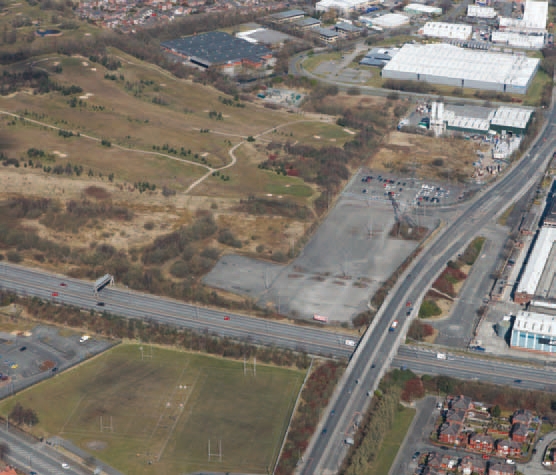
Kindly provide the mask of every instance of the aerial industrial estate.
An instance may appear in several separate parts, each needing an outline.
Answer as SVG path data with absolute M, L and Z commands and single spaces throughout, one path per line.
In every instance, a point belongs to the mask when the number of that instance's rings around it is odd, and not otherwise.
M 39 475 L 231 473 L 321 475 L 536 474 L 556 465 L 556 113 L 554 106 L 554 10 L 547 1 L 493 2 L 322 0 L 313 4 L 239 0 L 148 2 L 8 0 L 0 5 L 0 162 L 0 474 Z

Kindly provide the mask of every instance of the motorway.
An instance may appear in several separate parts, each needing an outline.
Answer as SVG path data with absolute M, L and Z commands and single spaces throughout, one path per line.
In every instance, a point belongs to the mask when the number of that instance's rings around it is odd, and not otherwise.
M 318 355 L 338 357 L 350 357 L 354 348 L 345 345 L 346 335 L 308 326 L 299 326 L 266 319 L 255 318 L 187 304 L 180 301 L 132 291 L 115 286 L 103 288 L 97 297 L 93 293 L 93 282 L 76 279 L 72 279 L 43 271 L 0 262 L 0 289 L 6 289 L 21 295 L 34 296 L 57 303 L 75 306 L 83 309 L 109 312 L 115 315 L 184 328 L 233 338 L 251 343 L 283 347 Z M 105 302 L 103 307 L 97 305 L 98 301 Z M 61 287 L 62 282 L 67 285 Z
M 391 363 L 400 338 L 411 317 L 406 315 L 406 302 L 410 301 L 414 306 L 421 299 L 436 276 L 442 271 L 448 260 L 461 251 L 476 236 L 480 234 L 482 228 L 491 221 L 525 192 L 539 182 L 556 146 L 556 112 L 552 109 L 545 129 L 527 154 L 492 185 L 481 193 L 446 226 L 433 243 L 416 258 L 413 264 L 390 294 L 378 313 L 373 327 L 363 338 L 348 368 L 329 405 L 332 410 L 322 419 L 319 427 L 327 429 L 315 433 L 297 472 L 305 475 L 316 474 L 332 474 L 337 472 L 347 452 L 345 433 L 356 415 L 364 413 L 369 403 L 368 391 L 374 391 L 384 371 Z M 400 322 L 396 332 L 387 331 L 394 318 Z
M 431 349 L 422 349 L 417 347 L 401 346 L 391 365 L 398 368 L 404 367 L 416 373 L 445 375 L 464 380 L 474 380 L 512 386 L 519 389 L 538 390 L 556 392 L 556 370 L 550 367 L 519 364 L 491 358 L 485 358 L 477 353 L 477 357 L 465 355 L 452 355 L 448 353 L 448 360 L 438 360 L 436 351 Z
M 66 460 L 56 451 L 44 443 L 32 440 L 15 432 L 9 431 L 3 426 L 0 430 L 0 439 L 8 444 L 9 448 L 9 453 L 5 458 L 5 460 L 24 472 L 27 473 L 34 471 L 41 475 L 82 475 L 92 473 L 77 466 L 70 460 Z M 63 469 L 61 463 L 67 463 L 70 468 Z

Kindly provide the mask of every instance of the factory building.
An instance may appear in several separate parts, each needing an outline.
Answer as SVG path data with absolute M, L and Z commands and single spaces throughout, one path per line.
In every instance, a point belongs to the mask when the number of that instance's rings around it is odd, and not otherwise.
M 290 10 L 281 12 L 270 15 L 269 17 L 271 21 L 277 24 L 288 23 L 296 21 L 301 19 L 305 17 L 306 13 L 302 10 Z
M 492 19 L 496 18 L 497 14 L 495 9 L 491 7 L 487 7 L 478 5 L 468 5 L 467 16 L 471 18 L 477 18 Z
M 556 227 L 547 226 L 545 225 L 539 232 L 522 275 L 514 296 L 515 303 L 524 304 L 529 302 L 536 296 L 547 298 L 556 298 L 556 289 L 553 288 L 554 275 L 556 271 L 556 248 L 554 244 L 556 240 Z
M 548 353 L 556 353 L 556 316 L 524 311 L 519 311 L 514 322 L 511 336 L 510 345 L 513 348 L 537 352 Z
M 536 1 L 529 0 L 525 2 L 524 9 L 524 13 L 522 19 L 517 19 L 506 17 L 499 17 L 499 27 L 500 31 L 506 31 L 527 34 L 542 34 L 546 33 L 546 29 L 548 14 L 548 2 Z
M 348 14 L 351 12 L 364 10 L 375 2 L 371 0 L 322 0 L 317 2 L 315 6 L 316 11 L 327 12 L 331 10 L 335 10 L 341 14 Z
M 369 66 L 382 67 L 395 56 L 399 50 L 398 48 L 374 48 L 370 50 L 360 62 L 359 64 Z
M 490 129 L 503 134 L 506 133 L 521 135 L 525 134 L 528 128 L 532 114 L 532 110 L 520 108 L 502 106 L 496 110 L 490 122 Z
M 519 33 L 504 31 L 491 32 L 491 42 L 499 44 L 524 49 L 542 49 L 545 43 L 545 39 L 544 35 L 526 35 Z
M 422 15 L 427 15 L 438 16 L 443 14 L 442 8 L 430 6 L 422 4 L 416 3 L 411 3 L 404 7 L 404 12 L 409 14 Z
M 442 22 L 428 22 L 419 30 L 419 34 L 429 37 L 465 40 L 469 39 L 472 34 L 472 26 L 465 24 L 457 24 Z
M 215 31 L 168 41 L 161 43 L 161 49 L 180 60 L 205 68 L 212 66 L 218 67 L 225 73 L 232 74 L 239 67 L 259 68 L 271 63 L 273 59 L 272 53 L 267 47 L 249 42 L 220 31 Z
M 397 55 L 385 66 L 382 72 L 383 77 L 389 79 L 421 81 L 457 87 L 490 90 L 512 93 L 525 94 L 539 66 L 539 59 L 518 55 L 477 51 L 446 44 L 429 44 L 425 45 L 411 44 L 405 44 Z

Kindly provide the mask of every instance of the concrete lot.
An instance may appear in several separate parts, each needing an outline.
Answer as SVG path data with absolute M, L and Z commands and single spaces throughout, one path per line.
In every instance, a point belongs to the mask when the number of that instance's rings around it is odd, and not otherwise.
M 7 381 L 0 382 L 0 398 L 21 390 L 43 379 L 54 376 L 60 372 L 86 359 L 111 347 L 113 343 L 92 338 L 83 344 L 78 341 L 83 334 L 77 333 L 70 336 L 59 335 L 59 328 L 41 325 L 36 327 L 31 331 L 29 336 L 25 336 L 2 333 L 0 337 L 0 373 L 10 377 Z M 53 366 L 40 368 L 47 361 L 52 362 Z
M 360 312 L 366 309 L 368 301 L 380 286 L 417 246 L 418 242 L 393 238 L 388 235 L 395 222 L 394 209 L 389 199 L 383 195 L 383 187 L 379 183 L 373 193 L 356 192 L 366 171 L 354 177 L 330 213 L 297 259 L 286 267 L 237 256 L 224 256 L 203 281 L 208 285 L 255 298 L 260 305 L 272 307 L 280 313 L 296 318 L 311 319 L 315 313 L 328 317 L 330 321 L 347 322 Z M 404 210 L 409 214 L 414 213 L 414 222 L 431 230 L 438 224 L 438 218 L 429 211 L 425 217 L 420 209 L 416 215 L 414 209 L 406 204 Z M 411 191 L 407 194 L 407 202 L 412 200 L 415 192 Z

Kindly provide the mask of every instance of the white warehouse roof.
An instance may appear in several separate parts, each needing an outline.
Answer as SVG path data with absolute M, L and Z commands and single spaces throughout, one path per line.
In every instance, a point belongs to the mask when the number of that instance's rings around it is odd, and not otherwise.
M 365 7 L 369 4 L 369 0 L 322 0 L 316 3 L 315 7 L 317 11 L 328 11 L 331 9 L 335 9 L 341 12 L 349 12 L 349 11 Z
M 409 17 L 405 15 L 401 14 L 393 13 L 389 13 L 384 15 L 373 18 L 370 19 L 370 23 L 374 26 L 378 26 L 384 28 L 395 28 L 409 23 Z
M 537 70 L 539 59 L 501 53 L 493 53 L 461 48 L 447 44 L 429 44 L 425 45 L 405 44 L 397 55 L 385 66 L 382 73 L 383 77 L 388 78 L 407 80 L 423 80 L 435 83 L 460 85 L 465 82 L 464 87 L 500 90 L 525 93 L 531 79 Z
M 464 40 L 469 39 L 472 33 L 472 26 L 465 24 L 457 24 L 442 22 L 427 22 L 421 30 L 419 30 L 419 33 L 425 36 L 443 38 L 457 39 Z
M 514 330 L 531 333 L 548 337 L 556 337 L 556 316 L 524 311 L 520 310 L 517 314 L 514 324 Z
M 544 46 L 544 36 L 540 35 L 526 35 L 514 32 L 504 31 L 498 31 L 496 32 L 492 32 L 491 37 L 492 42 L 496 43 L 500 43 L 514 47 L 532 49 L 542 49 Z
M 500 17 L 500 28 L 516 31 L 531 32 L 544 32 L 546 28 L 548 13 L 548 2 L 527 0 L 525 4 L 525 8 L 522 20 L 504 17 Z
M 543 227 L 539 233 L 533 250 L 529 258 L 525 271 L 524 271 L 517 289 L 517 293 L 525 293 L 530 295 L 534 295 L 542 275 L 546 263 L 553 245 L 556 240 L 556 228 L 548 227 Z
M 503 126 L 520 129 L 525 129 L 530 119 L 532 112 L 531 110 L 501 106 L 496 111 L 491 121 L 492 126 L 493 125 Z
M 442 14 L 442 9 L 438 7 L 435 7 L 421 4 L 417 3 L 412 3 L 404 7 L 404 11 L 411 12 L 417 12 L 425 14 Z
M 476 5 L 468 5 L 467 16 L 470 17 L 474 17 L 491 19 L 496 18 L 497 14 L 495 9 L 491 7 L 487 7 Z

